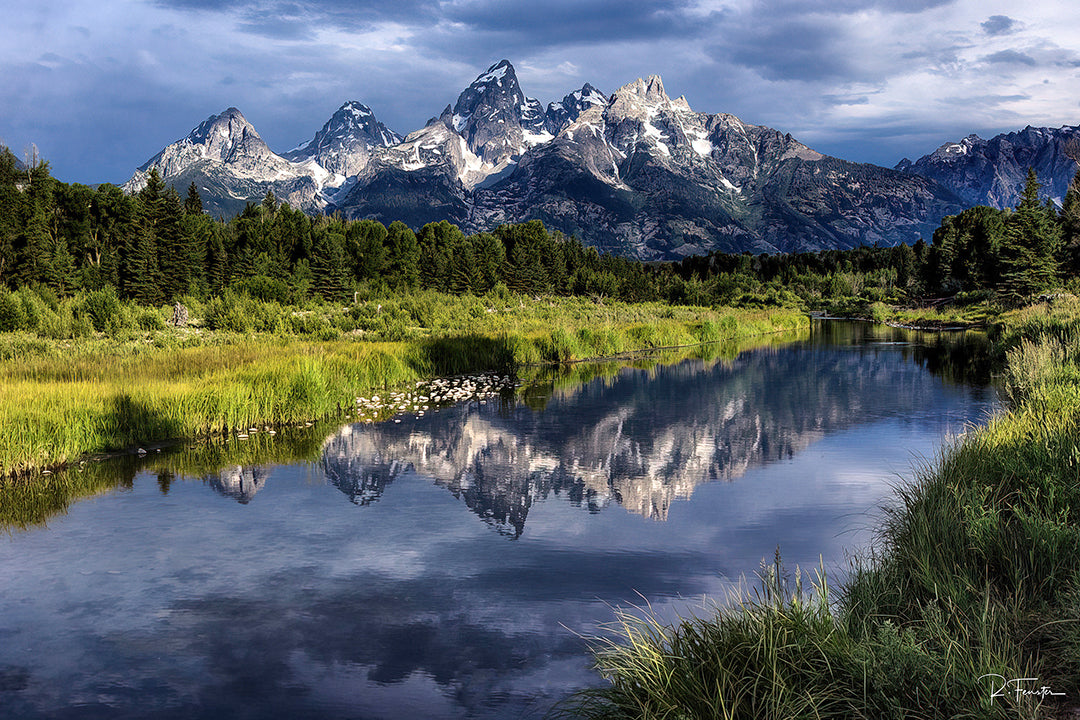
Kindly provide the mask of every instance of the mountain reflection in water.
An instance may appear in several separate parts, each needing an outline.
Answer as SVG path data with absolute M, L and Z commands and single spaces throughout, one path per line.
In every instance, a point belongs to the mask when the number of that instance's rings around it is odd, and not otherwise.
M 733 360 L 712 361 L 690 360 L 646 370 L 624 367 L 615 374 L 554 393 L 541 412 L 510 397 L 499 403 L 469 403 L 423 417 L 405 416 L 402 423 L 350 424 L 324 442 L 320 464 L 328 480 L 359 506 L 377 501 L 390 483 L 406 472 L 426 478 L 447 489 L 501 533 L 516 538 L 523 534 L 530 509 L 536 501 L 557 495 L 594 513 L 614 503 L 648 518 L 665 521 L 674 500 L 689 498 L 701 483 L 739 478 L 751 467 L 794 456 L 826 434 L 877 419 L 921 416 L 941 403 L 933 371 L 955 380 L 986 372 L 973 364 L 972 338 L 914 333 L 865 325 L 831 323 L 818 329 L 811 341 L 793 347 L 745 352 Z M 911 357 L 933 373 L 916 371 Z

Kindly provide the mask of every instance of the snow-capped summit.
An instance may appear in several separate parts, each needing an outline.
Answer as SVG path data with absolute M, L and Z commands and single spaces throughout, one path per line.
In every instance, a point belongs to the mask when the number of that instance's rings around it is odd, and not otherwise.
M 977 134 L 971 134 L 957 143 L 946 143 L 940 146 L 932 155 L 935 161 L 951 162 L 965 155 L 974 148 L 985 145 L 986 141 L 982 140 Z
M 198 161 L 209 160 L 232 164 L 244 172 L 257 172 L 267 165 L 277 165 L 282 159 L 273 153 L 252 126 L 237 108 L 231 107 L 219 114 L 211 116 L 194 129 L 183 139 L 168 146 L 140 167 L 139 171 L 146 173 L 153 167 L 157 167 L 161 175 L 167 178 L 178 174 Z
M 585 83 L 582 88 L 564 96 L 562 101 L 549 103 L 546 112 L 546 127 L 549 133 L 556 135 L 569 124 L 577 119 L 582 113 L 591 108 L 607 106 L 608 98 L 589 83 Z
M 307 144 L 286 153 L 283 157 L 300 162 L 312 159 L 328 172 L 345 178 L 354 176 L 366 166 L 375 148 L 396 145 L 402 141 L 402 137 L 390 130 L 377 119 L 369 107 L 359 101 L 346 101 L 331 117 Z
M 452 109 L 448 108 L 440 118 L 447 127 L 464 138 L 469 150 L 494 172 L 504 167 L 508 161 L 524 152 L 528 147 L 550 139 L 542 137 L 545 123 L 542 107 L 537 100 L 526 97 L 520 87 L 513 65 L 505 59 L 491 66 L 461 93 Z
M 241 211 L 247 202 L 261 198 L 269 188 L 279 198 L 296 207 L 316 212 L 327 205 L 322 190 L 333 177 L 314 162 L 294 163 L 272 151 L 238 109 L 231 107 L 219 114 L 211 116 L 182 139 L 167 146 L 140 167 L 123 187 L 125 191 L 132 193 L 142 189 L 151 170 L 156 168 L 166 183 L 183 191 L 193 181 L 203 195 L 204 207 L 212 214 L 229 214 Z

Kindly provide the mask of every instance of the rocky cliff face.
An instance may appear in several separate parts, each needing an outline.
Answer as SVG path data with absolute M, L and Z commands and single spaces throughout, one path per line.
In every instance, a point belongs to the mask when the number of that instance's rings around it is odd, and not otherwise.
M 1045 195 L 1061 204 L 1069 184 L 1077 171 L 1077 163 L 1066 154 L 1066 146 L 1070 143 L 1080 143 L 1080 126 L 1066 126 L 1056 129 L 1027 127 L 1020 131 L 999 135 L 987 140 L 973 134 L 957 142 L 945 143 L 932 153 L 913 162 L 905 158 L 895 168 L 904 172 L 932 179 L 958 195 L 966 205 L 988 205 L 1001 209 L 1015 206 L 1025 183 L 1028 168 L 1034 168 Z

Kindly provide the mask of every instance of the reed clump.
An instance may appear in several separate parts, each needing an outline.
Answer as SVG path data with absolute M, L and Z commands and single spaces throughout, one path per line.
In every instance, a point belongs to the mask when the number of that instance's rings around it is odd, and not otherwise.
M 783 573 L 779 562 L 761 577 L 759 594 L 719 607 L 707 615 L 664 626 L 649 614 L 617 615 L 614 636 L 601 641 L 595 652 L 596 666 L 611 686 L 585 692 L 560 709 L 559 715 L 593 718 L 814 718 L 1053 717 L 1061 711 L 1061 697 L 1040 694 L 1043 686 L 1074 704 L 1080 692 L 1080 419 L 1080 305 L 1072 298 L 1003 315 L 994 329 L 995 353 L 1003 359 L 1008 411 L 954 441 L 935 459 L 917 470 L 913 482 L 898 489 L 898 502 L 887 507 L 881 533 L 871 549 L 858 557 L 844 586 L 830 599 L 821 582 L 807 601 L 800 585 L 793 590 L 776 581 Z M 1034 694 L 1017 695 L 1014 683 L 994 698 L 991 693 L 1013 678 L 1036 678 L 1021 685 Z

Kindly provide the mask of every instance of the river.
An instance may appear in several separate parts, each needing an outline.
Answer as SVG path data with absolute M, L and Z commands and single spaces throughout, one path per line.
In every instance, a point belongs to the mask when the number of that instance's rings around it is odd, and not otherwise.
M 613 606 L 648 605 L 663 618 L 704 610 L 706 597 L 721 601 L 779 549 L 787 568 L 824 566 L 833 585 L 842 580 L 851 552 L 867 548 L 893 491 L 950 438 L 987 419 L 999 403 L 986 369 L 978 334 L 922 334 L 853 323 L 827 322 L 795 342 L 732 353 L 708 351 L 672 362 L 643 358 L 542 375 L 503 395 L 371 424 L 318 425 L 300 433 L 182 449 L 95 465 L 80 497 L 29 503 L 24 516 L 9 506 L 0 540 L 0 718 L 539 718 L 571 691 L 603 682 L 591 669 L 585 639 L 613 619 Z

